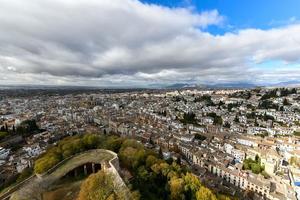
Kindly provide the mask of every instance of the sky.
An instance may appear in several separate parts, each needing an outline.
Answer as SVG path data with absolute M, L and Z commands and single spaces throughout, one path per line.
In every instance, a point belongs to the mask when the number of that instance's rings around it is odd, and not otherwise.
M 24 84 L 43 85 L 64 85 L 114 87 L 144 87 L 156 85 L 168 85 L 176 83 L 207 84 L 234 83 L 246 82 L 259 85 L 300 80 L 300 0 L 250 0 L 128 0 L 11 0 L 0 0 L 0 85 L 20 85 Z

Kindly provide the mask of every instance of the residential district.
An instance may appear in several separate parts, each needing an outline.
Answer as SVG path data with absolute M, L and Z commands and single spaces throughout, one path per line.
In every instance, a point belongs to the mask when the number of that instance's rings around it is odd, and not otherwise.
M 113 133 L 125 137 L 137 139 L 147 147 L 161 151 L 165 159 L 179 160 L 181 164 L 189 167 L 208 187 L 226 191 L 232 194 L 243 191 L 252 191 L 263 198 L 272 200 L 295 199 L 300 199 L 300 89 L 294 88 L 258 88 L 249 90 L 227 89 L 211 90 L 188 88 L 177 90 L 145 90 L 110 92 L 100 91 L 60 94 L 37 94 L 19 95 L 11 96 L 9 91 L 1 93 L 0 102 L 0 185 L 2 189 L 17 178 L 24 170 L 32 168 L 35 159 L 51 145 L 65 137 L 72 135 L 99 132 L 104 134 Z M 32 134 L 23 134 L 25 129 L 31 129 Z

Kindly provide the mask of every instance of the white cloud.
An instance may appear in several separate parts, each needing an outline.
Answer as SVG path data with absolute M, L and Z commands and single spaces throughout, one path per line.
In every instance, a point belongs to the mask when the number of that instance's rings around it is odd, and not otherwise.
M 299 62 L 300 48 L 300 24 L 294 24 L 284 27 L 267 30 L 251 29 L 241 30 L 235 33 L 228 33 L 224 35 L 215 36 L 205 32 L 206 27 L 212 25 L 221 25 L 224 21 L 224 17 L 215 10 L 197 13 L 193 9 L 185 8 L 169 8 L 151 4 L 144 4 L 136 0 L 44 0 L 10 1 L 0 0 L 0 73 L 6 76 L 0 80 L 1 84 L 15 83 L 108 85 L 112 84 L 143 85 L 160 82 L 165 83 L 180 81 L 192 81 L 196 82 L 215 81 L 261 81 L 262 77 L 268 81 L 272 79 L 267 74 L 271 71 L 253 70 L 257 63 L 272 60 L 281 60 L 287 63 Z M 292 77 L 300 77 L 290 70 Z

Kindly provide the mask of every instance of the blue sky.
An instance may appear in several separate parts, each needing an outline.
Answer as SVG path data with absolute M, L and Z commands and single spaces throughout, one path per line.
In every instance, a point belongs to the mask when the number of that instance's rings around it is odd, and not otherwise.
M 254 83 L 259 85 L 272 83 L 300 81 L 300 0 L 140 0 L 28 0 L 24 1 L 16 0 L 10 0 L 0 3 L 0 84 L 86 85 L 107 87 L 111 86 L 142 87 L 153 85 L 168 85 L 176 83 L 208 84 L 238 82 Z
M 214 34 L 222 34 L 229 31 L 233 31 L 246 28 L 251 28 L 268 29 L 274 27 L 282 26 L 291 23 L 295 23 L 300 17 L 300 0 L 142 0 L 142 2 L 146 3 L 162 5 L 170 7 L 192 7 L 195 12 L 201 12 L 203 11 L 217 9 L 221 15 L 226 17 L 225 24 L 224 26 L 217 26 L 208 27 L 208 31 Z

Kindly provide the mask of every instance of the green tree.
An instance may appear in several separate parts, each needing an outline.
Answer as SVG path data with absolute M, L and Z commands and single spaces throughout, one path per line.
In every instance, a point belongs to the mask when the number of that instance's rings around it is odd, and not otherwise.
M 251 169 L 253 173 L 258 174 L 261 172 L 261 168 L 260 164 L 254 163 L 251 164 Z
M 4 139 L 8 134 L 8 132 L 2 131 L 0 131 L 0 140 Z
M 34 119 L 32 120 L 26 120 L 22 122 L 21 123 L 17 128 L 16 131 L 18 134 L 24 135 L 26 136 L 31 135 L 40 130 L 39 129 L 39 128 L 35 120 Z
M 114 187 L 112 177 L 101 170 L 97 173 L 95 174 L 91 174 L 82 184 L 80 188 L 80 191 L 77 200 L 99 200 L 116 199 L 116 197 L 114 193 Z
M 35 163 L 34 169 L 35 173 L 41 174 L 45 172 L 51 168 L 55 165 L 60 162 L 61 159 L 60 159 L 58 155 L 52 154 L 50 154 L 46 156 L 37 160 Z
M 183 200 L 184 198 L 184 180 L 182 178 L 174 177 L 169 181 L 170 193 L 171 193 L 170 196 L 172 200 Z
M 123 143 L 123 139 L 119 137 L 113 136 L 111 137 L 109 137 L 106 141 L 104 145 L 104 148 L 107 149 L 112 150 L 110 151 L 118 152 L 121 147 L 122 143 Z
M 231 127 L 230 123 L 226 121 L 224 125 L 225 128 L 230 128 Z
M 119 157 L 121 161 L 124 165 L 126 167 L 130 169 L 135 169 L 139 167 L 144 161 L 145 159 L 146 153 L 144 149 L 137 149 L 129 146 L 124 149 L 123 147 L 122 147 L 119 153 Z
M 217 197 L 218 200 L 231 200 L 230 197 L 227 196 L 222 194 L 218 194 Z
M 255 160 L 257 163 L 260 163 L 260 158 L 256 153 Z
M 188 173 L 184 176 L 185 186 L 185 190 L 187 199 L 196 199 L 196 193 L 199 189 L 201 186 L 200 180 L 194 175 L 190 173 Z
M 234 119 L 234 122 L 239 123 L 239 119 L 237 115 L 236 115 Z
M 140 200 L 141 196 L 140 192 L 138 191 L 134 191 L 131 193 L 132 199 L 133 200 Z
M 261 160 L 259 156 L 257 154 L 255 157 L 255 160 L 253 160 L 250 158 L 244 160 L 243 165 L 243 169 L 246 170 L 250 170 L 254 173 L 257 174 L 261 173 L 264 169 L 264 166 L 261 166 Z
M 146 163 L 146 167 L 149 168 L 156 163 L 157 163 L 158 159 L 154 156 L 153 155 L 149 155 L 148 157 L 147 155 Z
M 149 173 L 146 169 L 145 166 L 140 166 L 138 169 L 138 173 L 139 179 L 145 182 L 146 181 L 148 181 L 149 177 Z
M 196 193 L 196 200 L 217 200 L 216 196 L 214 195 L 212 191 L 205 187 L 200 187 L 200 188 Z
M 87 134 L 83 136 L 82 141 L 86 149 L 90 149 L 97 148 L 98 144 L 99 145 L 101 138 L 98 136 L 94 134 Z
M 283 104 L 283 105 L 287 106 L 291 105 L 287 99 L 285 98 L 284 97 Z
M 19 175 L 16 182 L 20 182 L 26 179 L 32 175 L 33 171 L 33 169 L 31 168 L 25 168 Z

